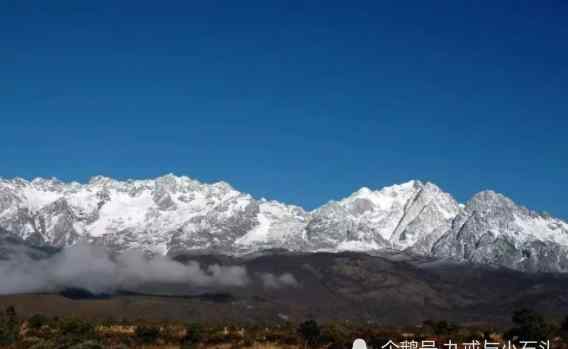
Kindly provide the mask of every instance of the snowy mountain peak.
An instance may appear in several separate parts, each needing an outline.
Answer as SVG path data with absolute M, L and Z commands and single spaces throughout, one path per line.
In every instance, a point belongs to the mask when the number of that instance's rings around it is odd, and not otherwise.
M 480 205 L 489 206 L 500 206 L 509 207 L 516 206 L 514 202 L 509 198 L 504 195 L 491 190 L 484 190 L 474 195 L 471 199 L 468 204 L 470 206 Z
M 357 196 L 355 197 L 363 196 L 367 196 L 371 195 L 372 191 L 372 190 L 367 187 L 361 187 L 358 191 L 354 192 L 351 196 Z
M 107 177 L 99 175 L 100 176 L 95 176 L 91 178 L 90 179 L 88 182 L 89 185 L 94 186 L 102 186 L 110 184 L 114 182 L 115 180 L 109 177 Z
M 438 237 L 448 229 L 451 221 L 457 214 L 459 210 L 457 202 L 435 185 L 414 180 L 398 185 L 389 186 L 377 191 L 373 191 L 365 187 L 357 191 L 348 197 L 337 202 L 331 202 L 314 211 L 312 220 L 307 227 L 307 234 L 310 240 L 323 248 L 332 248 L 356 245 L 358 249 L 368 249 L 387 248 L 402 249 L 413 248 L 419 251 L 429 250 Z
M 392 205 L 397 201 L 404 201 L 406 196 L 410 195 L 422 186 L 421 182 L 413 180 L 402 184 L 385 187 L 379 190 L 373 191 L 367 187 L 363 187 L 346 198 L 339 201 L 339 205 L 346 206 L 352 205 L 361 200 L 365 200 L 376 206 L 383 208 L 387 208 Z

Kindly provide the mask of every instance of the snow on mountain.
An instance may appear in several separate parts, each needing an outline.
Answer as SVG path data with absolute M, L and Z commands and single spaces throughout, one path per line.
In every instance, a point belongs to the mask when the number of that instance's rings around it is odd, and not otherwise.
M 0 181 L 0 195 L 2 204 L 0 208 L 0 226 L 24 239 L 47 245 L 62 246 L 72 244 L 81 238 L 101 241 L 118 248 L 142 248 L 155 252 L 166 253 L 171 239 L 171 233 L 203 218 L 208 219 L 215 213 L 215 217 L 221 221 L 226 221 L 244 211 L 255 200 L 249 195 L 240 193 L 226 183 L 204 184 L 186 177 L 178 177 L 168 175 L 154 180 L 139 180 L 122 182 L 103 177 L 94 177 L 86 186 L 75 183 L 64 184 L 55 180 L 34 180 L 30 182 L 21 179 Z
M 363 188 L 343 200 L 336 202 L 331 202 L 314 211 L 312 219 L 307 227 L 307 233 L 309 238 L 315 246 L 324 249 L 333 249 L 338 246 L 343 249 L 356 243 L 357 249 L 365 249 L 365 243 L 370 251 L 379 248 L 389 248 L 398 250 L 411 249 L 426 253 L 430 250 L 432 245 L 449 227 L 452 220 L 458 213 L 460 209 L 458 203 L 448 194 L 443 192 L 434 184 L 417 181 L 411 181 L 403 184 L 387 187 L 379 191 L 372 191 L 367 188 Z
M 568 224 L 560 220 L 537 213 L 516 204 L 508 198 L 500 194 L 490 191 L 484 191 L 474 196 L 456 218 L 453 222 L 452 228 L 437 241 L 432 250 L 433 256 L 450 257 L 460 260 L 465 261 L 503 266 L 520 270 L 558 272 L 568 272 Z
M 247 248 L 259 249 L 259 247 L 270 248 L 279 248 L 286 247 L 292 249 L 300 249 L 305 243 L 305 229 L 309 216 L 302 208 L 290 205 L 285 205 L 275 201 L 271 201 L 261 200 L 259 203 L 258 224 L 252 229 L 235 241 L 235 244 Z
M 95 177 L 85 184 L 61 182 L 55 179 L 13 180 L 0 179 L 0 230 L 36 246 L 61 247 L 71 245 L 82 239 L 103 244 L 117 251 L 135 248 L 158 254 L 209 253 L 238 254 L 276 248 L 300 251 L 365 251 L 387 249 L 404 250 L 423 255 L 450 258 L 460 261 L 499 265 L 521 270 L 542 271 L 568 271 L 568 224 L 560 220 L 533 212 L 494 192 L 480 192 L 465 205 L 460 204 L 434 184 L 413 181 L 376 190 L 362 188 L 346 198 L 330 202 L 311 212 L 306 212 L 302 208 L 264 199 L 258 200 L 233 188 L 225 182 L 207 184 L 185 177 L 167 175 L 156 179 L 120 181 L 105 177 Z

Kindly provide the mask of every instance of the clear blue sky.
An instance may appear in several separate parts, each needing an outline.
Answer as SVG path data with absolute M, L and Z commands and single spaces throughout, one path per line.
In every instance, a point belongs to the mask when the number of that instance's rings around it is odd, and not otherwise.
M 64 180 L 85 181 L 98 174 L 122 178 L 150 177 L 172 172 L 207 181 L 226 180 L 242 191 L 311 208 L 346 195 L 362 186 L 377 188 L 415 178 L 433 181 L 462 201 L 481 189 L 495 189 L 530 207 L 568 219 L 568 4 L 564 1 L 471 1 L 368 1 L 223 1 L 42 1 L 8 0 L 0 4 L 0 177 L 54 176 Z

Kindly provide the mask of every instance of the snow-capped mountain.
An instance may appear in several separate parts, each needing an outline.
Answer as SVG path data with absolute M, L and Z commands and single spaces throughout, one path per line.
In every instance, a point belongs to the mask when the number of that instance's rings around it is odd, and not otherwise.
M 362 249 L 366 250 L 388 248 L 400 250 L 412 249 L 422 253 L 428 253 L 431 249 L 432 245 L 444 233 L 449 229 L 451 221 L 460 212 L 459 204 L 448 194 L 443 192 L 436 186 L 430 183 L 424 183 L 417 181 L 410 182 L 385 188 L 379 191 L 372 191 L 367 188 L 363 188 L 341 201 L 328 203 L 312 213 L 310 221 L 306 228 L 306 233 L 309 241 L 317 248 L 324 248 L 345 250 Z
M 205 184 L 187 177 L 167 175 L 156 179 L 119 181 L 104 177 L 95 177 L 87 184 L 61 182 L 54 179 L 38 179 L 27 181 L 22 179 L 0 180 L 0 235 L 8 234 L 37 246 L 63 247 L 74 244 L 81 239 L 104 244 L 117 251 L 136 248 L 159 254 L 198 253 L 238 254 L 276 248 L 300 251 L 380 250 L 384 249 L 403 250 L 423 255 L 504 266 L 520 270 L 541 271 L 568 271 L 568 224 L 553 218 L 537 214 L 515 204 L 503 196 L 489 191 L 478 194 L 464 207 L 434 184 L 412 181 L 374 191 L 364 187 L 345 199 L 330 202 L 309 213 L 299 207 L 256 198 L 236 190 L 226 183 Z

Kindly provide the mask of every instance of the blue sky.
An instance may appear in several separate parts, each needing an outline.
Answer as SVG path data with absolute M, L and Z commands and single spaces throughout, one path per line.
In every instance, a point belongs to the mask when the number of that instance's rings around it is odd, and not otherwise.
M 463 202 L 482 189 L 495 189 L 532 208 L 568 218 L 568 27 L 566 2 L 506 1 L 465 4 L 459 1 L 410 2 L 280 1 L 173 2 L 105 1 L 90 2 L 64 1 L 5 1 L 0 6 L 0 177 L 29 177 L 42 176 L 82 181 L 99 174 L 121 178 L 152 177 L 171 172 L 207 181 L 226 180 L 242 191 L 311 208 L 344 196 L 362 186 L 376 188 L 413 179 L 431 180 Z

